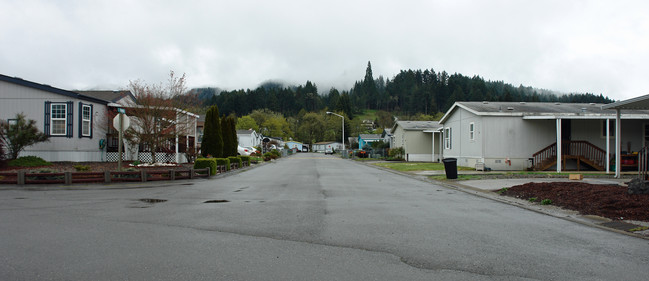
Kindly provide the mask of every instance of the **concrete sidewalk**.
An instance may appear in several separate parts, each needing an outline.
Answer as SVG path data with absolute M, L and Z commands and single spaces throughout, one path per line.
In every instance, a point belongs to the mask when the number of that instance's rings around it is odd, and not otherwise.
M 582 180 L 570 180 L 567 178 L 510 178 L 506 179 L 496 179 L 474 180 L 467 180 L 458 182 L 464 185 L 483 190 L 497 190 L 506 187 L 508 188 L 514 186 L 532 182 L 535 183 L 558 182 L 582 182 L 592 184 L 602 184 L 615 185 L 630 181 L 628 179 L 619 179 L 597 178 L 585 178 Z

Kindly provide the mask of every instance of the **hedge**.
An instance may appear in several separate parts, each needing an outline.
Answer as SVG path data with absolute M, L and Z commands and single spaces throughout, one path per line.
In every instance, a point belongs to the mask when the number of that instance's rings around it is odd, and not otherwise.
M 216 160 L 216 164 L 225 166 L 226 170 L 230 170 L 230 159 L 226 158 L 213 158 Z
M 216 158 L 199 158 L 195 160 L 194 169 L 201 169 L 209 167 L 210 169 L 210 175 L 215 175 L 217 170 L 217 162 Z
M 251 156 L 250 158 L 250 156 L 246 156 L 240 155 L 241 156 L 237 156 L 242 160 L 240 161 L 247 163 L 245 164 L 249 165 L 251 164 L 250 161 Z
M 227 158 L 230 160 L 230 163 L 238 163 L 238 168 L 241 168 L 242 166 L 242 159 L 238 157 L 234 156 L 231 156 Z

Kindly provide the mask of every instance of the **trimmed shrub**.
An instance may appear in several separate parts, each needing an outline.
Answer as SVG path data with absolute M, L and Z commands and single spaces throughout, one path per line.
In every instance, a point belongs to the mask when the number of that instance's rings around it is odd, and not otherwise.
M 230 163 L 237 163 L 239 168 L 243 167 L 242 166 L 242 162 L 241 158 L 233 156 L 231 156 L 227 158 L 230 160 Z
M 49 162 L 48 162 L 43 159 L 39 157 L 33 156 L 24 156 L 10 161 L 9 162 L 8 166 L 13 167 L 29 167 L 44 166 L 48 166 L 53 164 Z
M 251 157 L 249 156 L 245 156 L 241 155 L 239 156 L 238 156 L 244 164 L 245 162 L 247 166 L 251 164 Z
M 227 158 L 215 158 L 217 165 L 224 165 L 229 172 L 230 169 L 230 160 Z
M 197 160 L 196 158 L 194 165 L 194 169 L 197 169 L 210 168 L 210 175 L 215 175 L 216 173 L 217 166 L 217 162 L 215 158 L 198 158 Z

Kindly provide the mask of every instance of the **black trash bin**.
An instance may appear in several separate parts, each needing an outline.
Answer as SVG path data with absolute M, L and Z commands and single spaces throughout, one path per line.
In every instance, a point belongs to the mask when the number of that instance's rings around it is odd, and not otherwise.
M 455 158 L 444 158 L 443 161 L 447 180 L 448 179 L 457 179 L 457 159 Z

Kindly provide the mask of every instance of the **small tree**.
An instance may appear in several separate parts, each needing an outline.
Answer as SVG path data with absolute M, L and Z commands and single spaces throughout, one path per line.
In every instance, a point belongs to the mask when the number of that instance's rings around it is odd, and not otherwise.
M 28 121 L 23 113 L 17 114 L 13 123 L 4 122 L 0 124 L 0 150 L 2 150 L 2 146 L 7 147 L 9 159 L 14 159 L 18 158 L 19 153 L 27 147 L 40 142 L 44 142 L 49 140 L 49 136 L 39 131 L 36 125 L 36 121 L 29 119 Z

